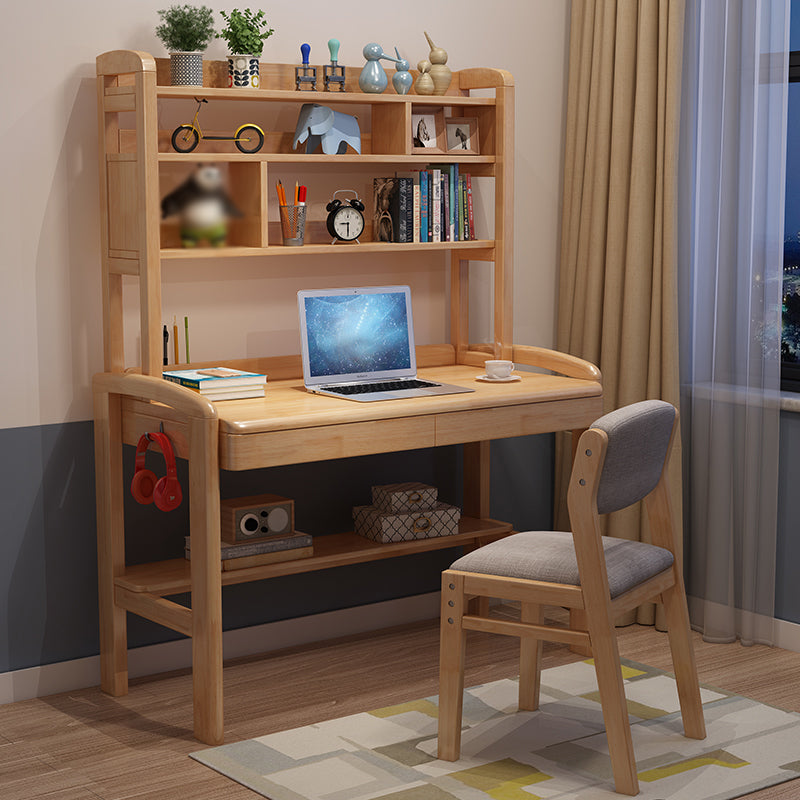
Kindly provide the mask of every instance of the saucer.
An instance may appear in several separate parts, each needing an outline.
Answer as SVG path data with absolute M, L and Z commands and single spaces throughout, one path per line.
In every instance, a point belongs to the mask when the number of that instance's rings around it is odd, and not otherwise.
M 521 380 L 521 376 L 513 374 L 507 377 L 493 377 L 486 374 L 483 374 L 476 377 L 476 380 L 493 383 L 504 383 L 513 382 Z

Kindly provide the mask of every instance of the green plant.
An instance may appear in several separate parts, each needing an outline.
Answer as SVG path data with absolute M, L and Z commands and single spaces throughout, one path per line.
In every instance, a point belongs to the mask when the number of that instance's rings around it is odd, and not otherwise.
M 214 28 L 213 11 L 207 6 L 196 7 L 187 4 L 183 5 L 174 5 L 167 9 L 157 11 L 163 22 L 157 27 L 155 32 L 169 52 L 188 52 L 205 50 L 209 42 L 214 36 Z
M 225 39 L 231 54 L 251 54 L 258 57 L 262 54 L 264 40 L 273 34 L 274 30 L 268 26 L 263 9 L 255 13 L 248 9 L 241 11 L 234 9 L 228 15 L 224 10 L 219 12 L 226 23 L 222 30 L 217 34 L 217 38 Z

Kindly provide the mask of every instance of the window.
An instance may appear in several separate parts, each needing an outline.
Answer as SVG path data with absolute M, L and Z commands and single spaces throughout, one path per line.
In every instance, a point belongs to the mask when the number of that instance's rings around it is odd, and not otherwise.
M 784 243 L 781 360 L 781 389 L 800 392 L 800 0 L 792 0 L 791 15 L 788 103 L 788 119 Z

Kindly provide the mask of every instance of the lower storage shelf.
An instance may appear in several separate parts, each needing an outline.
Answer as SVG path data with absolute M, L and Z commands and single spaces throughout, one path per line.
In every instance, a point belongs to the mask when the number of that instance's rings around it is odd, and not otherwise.
M 314 555 L 310 557 L 222 572 L 222 585 L 229 585 L 359 563 L 472 544 L 484 544 L 512 533 L 512 524 L 494 520 L 461 517 L 458 533 L 448 536 L 387 544 L 378 543 L 350 533 L 315 536 L 314 541 Z M 187 592 L 191 589 L 190 562 L 184 558 L 126 567 L 125 572 L 115 580 L 116 585 L 133 592 L 145 592 L 160 596 L 165 596 Z

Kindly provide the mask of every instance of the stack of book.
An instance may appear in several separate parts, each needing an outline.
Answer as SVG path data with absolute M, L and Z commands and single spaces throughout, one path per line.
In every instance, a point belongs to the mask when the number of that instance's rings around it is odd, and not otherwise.
M 166 380 L 176 383 L 193 390 L 212 401 L 234 399 L 264 397 L 267 375 L 222 367 L 211 367 L 209 368 L 163 371 L 162 375 Z
M 427 169 L 398 173 L 393 177 L 375 178 L 373 182 L 374 205 L 373 240 L 399 243 L 465 241 L 475 240 L 471 174 L 459 172 L 459 164 L 430 165 Z
M 309 557 L 313 555 L 313 539 L 311 535 L 294 531 L 289 534 L 235 544 L 221 542 L 221 565 L 223 571 L 227 571 Z M 191 560 L 191 539 L 188 535 L 185 539 L 185 558 Z

